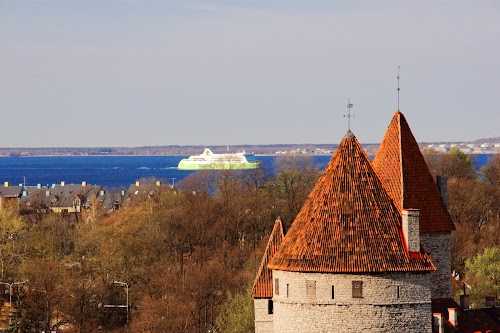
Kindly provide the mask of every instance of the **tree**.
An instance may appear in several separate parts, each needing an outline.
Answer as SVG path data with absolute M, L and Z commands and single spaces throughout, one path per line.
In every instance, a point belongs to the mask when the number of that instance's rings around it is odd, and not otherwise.
M 500 153 L 497 153 L 490 158 L 486 166 L 481 170 L 487 182 L 496 187 L 500 187 Z
M 17 268 L 22 261 L 27 257 L 27 251 L 23 241 L 27 232 L 27 226 L 17 212 L 17 202 L 11 201 L 2 204 L 4 205 L 0 211 L 0 277 L 1 281 L 4 281 L 15 276 L 17 272 Z
M 500 152 L 491 157 L 487 164 L 481 171 L 484 177 L 486 183 L 490 190 L 493 201 L 492 205 L 491 210 L 492 215 L 498 220 L 500 220 Z
M 464 153 L 457 147 L 453 147 L 447 154 L 443 155 L 440 164 L 439 175 L 445 176 L 449 178 L 467 179 L 471 179 L 475 178 L 474 161 L 473 157 Z
M 38 223 L 31 226 L 28 234 L 31 257 L 46 258 L 57 258 L 61 259 L 74 251 L 75 228 L 74 225 L 65 220 L 61 214 L 50 213 L 45 216 L 43 220 Z
M 87 265 L 86 260 L 82 259 L 79 263 L 72 268 L 65 276 L 66 277 L 62 283 L 62 289 L 67 296 L 62 298 L 61 309 L 69 322 L 71 323 L 74 332 L 83 333 L 97 330 L 103 315 L 102 305 L 105 304 L 105 286 L 94 271 L 91 265 Z
M 216 324 L 221 333 L 251 333 L 255 331 L 254 320 L 254 310 L 253 301 L 250 295 L 250 288 L 242 292 L 228 292 L 227 298 L 216 320 Z
M 274 193 L 277 200 L 276 204 L 281 207 L 280 201 L 284 200 L 285 204 L 284 210 L 278 214 L 285 220 L 291 220 L 296 216 L 320 175 L 320 171 L 318 166 L 314 165 L 313 159 L 309 157 L 297 156 L 285 156 L 276 160 L 276 166 L 277 174 L 275 178 L 270 184 L 271 189 Z
M 16 323 L 17 329 L 21 332 L 43 331 L 47 332 L 51 332 L 69 321 L 65 315 L 62 306 L 62 302 L 64 298 L 69 296 L 63 289 L 61 283 L 64 279 L 63 269 L 59 263 L 52 259 L 32 259 L 24 262 L 20 269 L 20 275 L 29 281 L 26 285 L 26 292 L 18 306 L 20 314 L 19 319 Z
M 471 259 L 467 259 L 465 264 L 466 272 L 466 280 L 468 284 L 472 286 L 471 297 L 471 305 L 479 306 L 486 295 L 496 296 L 500 294 L 500 247 L 486 248 L 484 252 Z

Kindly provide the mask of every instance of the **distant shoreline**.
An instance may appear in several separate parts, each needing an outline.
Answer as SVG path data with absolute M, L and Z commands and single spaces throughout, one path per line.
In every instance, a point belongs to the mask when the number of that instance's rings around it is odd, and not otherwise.
M 189 156 L 193 154 L 89 154 L 85 155 L 77 154 L 33 154 L 31 155 L 0 155 L 0 158 L 14 158 L 18 157 L 25 158 L 50 157 L 116 157 L 160 157 L 183 156 Z M 259 156 L 267 157 L 272 156 L 326 156 L 334 154 L 333 153 L 323 153 L 319 154 L 315 153 L 265 153 L 262 154 L 256 153 L 254 155 L 258 157 Z M 471 155 L 490 155 L 499 154 L 500 150 L 494 151 L 480 151 L 468 152 L 464 154 Z M 435 154 L 445 154 L 449 152 L 436 151 Z M 371 153 L 366 152 L 370 155 Z
M 235 145 L 229 146 L 229 151 L 227 146 L 214 145 L 208 146 L 176 146 L 178 145 L 166 146 L 126 147 L 82 147 L 74 148 L 70 147 L 56 148 L 47 147 L 37 148 L 0 148 L 0 157 L 33 157 L 56 156 L 136 156 L 140 157 L 149 156 L 186 156 L 197 155 L 201 153 L 205 147 L 211 148 L 214 153 L 224 153 L 228 151 L 232 153 L 244 151 L 255 154 L 257 156 L 279 156 L 284 155 L 291 156 L 314 156 L 331 155 L 337 148 L 338 144 L 267 144 L 265 145 Z M 421 150 L 428 149 L 432 149 L 438 153 L 445 153 L 453 147 L 457 147 L 467 154 L 494 154 L 500 152 L 500 138 L 478 140 L 472 143 L 462 143 L 423 142 L 419 143 Z M 380 144 L 367 143 L 361 144 L 368 155 L 375 155 L 378 149 Z

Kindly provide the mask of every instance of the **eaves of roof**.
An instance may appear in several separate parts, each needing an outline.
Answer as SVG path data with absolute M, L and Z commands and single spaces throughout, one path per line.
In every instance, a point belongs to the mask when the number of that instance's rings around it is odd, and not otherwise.
M 352 132 L 348 131 L 335 153 L 298 214 L 278 251 L 269 264 L 268 268 L 282 270 L 304 272 L 343 273 L 414 271 L 431 271 L 435 268 L 428 255 L 422 252 L 419 256 L 410 256 L 405 247 L 401 229 L 401 215 L 372 166 L 371 162 Z

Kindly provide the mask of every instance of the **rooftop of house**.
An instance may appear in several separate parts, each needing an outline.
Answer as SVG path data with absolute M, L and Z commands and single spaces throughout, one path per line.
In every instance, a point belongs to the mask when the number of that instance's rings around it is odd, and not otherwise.
M 303 272 L 342 273 L 406 271 L 430 271 L 436 270 L 428 255 L 423 251 L 411 256 L 406 249 L 401 226 L 401 215 L 374 169 L 367 155 L 352 132 L 348 131 L 332 158 L 301 209 L 284 239 L 280 248 L 267 267 L 273 269 Z
M 82 200 L 88 200 L 92 195 L 97 196 L 101 190 L 100 186 L 86 184 L 85 182 L 81 184 L 66 184 L 62 181 L 61 184 L 54 184 L 46 186 L 25 186 L 26 194 L 21 197 L 21 205 L 38 205 L 42 204 L 48 207 L 72 207 L 75 205 L 73 201 L 77 196 Z
M 394 115 L 379 149 L 373 162 L 373 166 L 381 178 L 400 212 L 405 208 L 420 209 L 420 232 L 425 233 L 447 231 L 454 230 L 454 226 L 435 181 L 429 171 L 423 156 L 403 114 L 398 111 Z
M 275 222 L 275 223 L 268 242 L 265 250 L 263 258 L 261 263 L 255 280 L 252 289 L 251 297 L 256 298 L 272 298 L 273 294 L 272 275 L 272 270 L 267 267 L 268 264 L 278 250 L 284 237 L 283 228 L 282 223 L 279 217 Z
M 147 181 L 136 181 L 135 183 L 130 185 L 126 192 L 127 196 L 141 195 L 146 195 L 151 196 L 157 193 L 161 190 L 166 189 L 170 189 L 173 187 L 168 184 L 164 184 L 160 181 L 153 181 L 155 182 Z
M 444 333 L 474 333 L 478 332 L 487 333 L 500 332 L 500 308 L 493 307 L 489 307 L 473 309 L 462 309 L 452 298 L 444 298 L 440 299 L 432 299 L 432 313 L 441 313 L 444 320 Z M 449 310 L 447 309 L 456 309 L 457 313 L 457 325 L 454 325 L 450 319 Z M 434 324 L 433 332 L 437 332 L 440 330 Z
M 7 182 L 5 182 L 3 186 L 0 186 L 0 197 L 11 198 L 18 198 L 21 196 L 23 187 L 22 185 L 16 186 L 11 185 Z

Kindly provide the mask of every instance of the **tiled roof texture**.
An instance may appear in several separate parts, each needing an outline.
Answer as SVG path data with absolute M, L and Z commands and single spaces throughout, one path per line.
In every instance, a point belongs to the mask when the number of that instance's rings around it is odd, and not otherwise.
M 275 222 L 274 226 L 268 241 L 266 249 L 253 286 L 251 296 L 254 298 L 272 298 L 273 294 L 272 277 L 272 270 L 266 267 L 268 264 L 278 250 L 284 237 L 283 229 L 281 221 L 279 217 Z
M 411 271 L 430 271 L 435 269 L 427 254 L 423 253 L 411 259 L 405 248 L 401 227 L 401 216 L 374 170 L 368 157 L 353 134 L 349 130 L 301 209 L 284 239 L 282 245 L 268 266 L 272 269 L 303 272 L 345 273 L 366 272 Z
M 32 186 L 26 186 L 27 195 L 21 197 L 21 205 L 45 205 L 48 207 L 72 207 L 74 198 L 79 195 L 83 200 L 82 204 L 86 201 L 98 195 L 101 189 L 99 186 L 74 184 L 67 184 L 63 185 L 56 184 L 47 187 L 43 186 L 42 187 Z M 54 198 L 58 200 L 51 201 Z
M 394 115 L 374 160 L 373 165 L 394 201 L 400 212 L 405 208 L 420 209 L 420 232 L 425 233 L 448 231 L 454 230 L 454 226 L 450 216 L 442 200 L 438 187 L 429 171 L 423 156 L 403 114 L 398 111 Z
M 441 313 L 445 319 L 444 326 L 444 333 L 464 333 L 487 332 L 500 332 L 500 308 L 492 307 L 494 308 L 482 308 L 463 310 L 452 298 L 443 298 L 439 299 L 432 299 L 432 313 Z M 449 321 L 449 315 L 448 308 L 453 308 L 457 309 L 458 317 L 458 326 L 453 326 Z M 437 327 L 434 327 L 433 332 L 438 332 Z
M 18 198 L 21 196 L 22 192 L 23 186 L 14 186 L 11 185 L 7 186 L 0 186 L 0 196 L 3 197 L 9 197 L 13 198 L 17 197 Z

